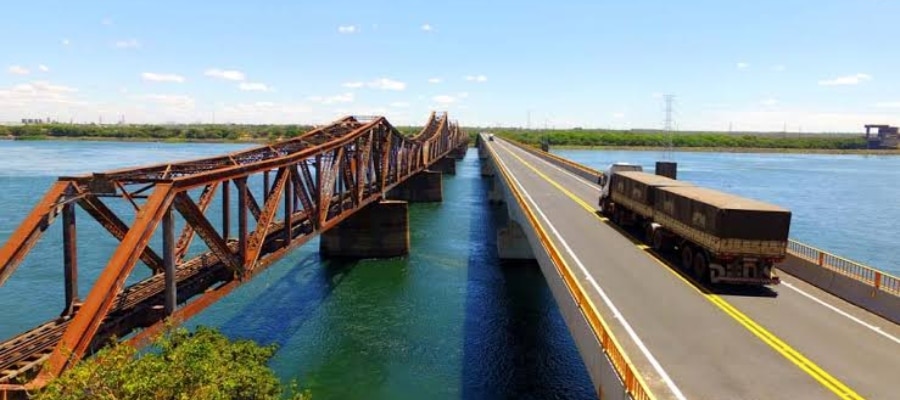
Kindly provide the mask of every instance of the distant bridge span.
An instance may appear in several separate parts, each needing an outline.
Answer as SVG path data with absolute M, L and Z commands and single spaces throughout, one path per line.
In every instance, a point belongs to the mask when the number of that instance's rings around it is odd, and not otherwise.
M 411 138 L 403 136 L 383 117 L 348 117 L 288 140 L 215 157 L 59 178 L 0 249 L 0 286 L 11 276 L 55 219 L 63 219 L 65 306 L 60 317 L 0 344 L 0 392 L 22 390 L 17 378 L 28 378 L 31 386 L 41 386 L 113 337 L 123 337 L 139 330 L 134 340 L 142 340 L 161 329 L 167 316 L 182 321 L 199 312 L 307 240 L 342 223 L 367 207 L 379 205 L 389 191 L 412 180 L 419 173 L 465 151 L 469 137 L 443 113 L 432 113 L 421 132 Z M 76 210 L 79 206 L 120 242 L 83 302 L 78 295 L 78 272 Z M 130 286 L 124 286 L 139 260 L 153 271 L 150 277 Z M 221 224 L 215 223 L 207 211 L 214 200 L 221 201 Z M 154 240 L 163 242 L 160 249 L 150 245 Z M 122 214 L 122 203 L 133 215 Z M 175 224 L 182 225 L 176 238 Z M 237 208 L 231 203 L 237 196 Z M 121 203 L 111 207 L 107 202 Z

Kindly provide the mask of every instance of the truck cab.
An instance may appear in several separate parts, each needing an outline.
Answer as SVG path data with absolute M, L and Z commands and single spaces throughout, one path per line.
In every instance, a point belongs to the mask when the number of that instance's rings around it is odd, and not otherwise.
M 609 195 L 610 178 L 614 173 L 624 171 L 635 171 L 642 172 L 643 170 L 642 165 L 620 162 L 612 164 L 606 169 L 603 175 L 600 176 L 598 182 L 601 187 L 601 193 L 599 199 L 600 212 L 604 212 L 604 203 Z

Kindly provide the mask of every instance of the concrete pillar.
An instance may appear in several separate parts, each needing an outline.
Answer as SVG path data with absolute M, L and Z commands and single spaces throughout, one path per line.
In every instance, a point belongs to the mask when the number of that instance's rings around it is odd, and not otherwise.
M 445 157 L 438 160 L 433 164 L 431 165 L 429 169 L 452 175 L 455 175 L 456 171 L 456 160 L 449 157 Z
M 452 150 L 448 156 L 453 159 L 458 160 L 464 159 L 468 149 L 468 144 L 464 144 Z
M 515 220 L 509 220 L 506 227 L 498 229 L 497 238 L 498 253 L 501 260 L 534 260 L 535 256 L 521 227 Z
M 491 177 L 495 175 L 493 163 L 486 161 L 482 160 L 480 163 L 480 172 L 482 177 Z
M 408 203 L 404 201 L 385 200 L 380 202 L 371 204 L 320 235 L 320 256 L 325 257 L 370 258 L 378 258 L 402 256 L 408 254 L 410 245 L 408 211 Z
M 401 200 L 415 203 L 424 202 L 442 202 L 442 173 L 437 171 L 430 171 L 426 170 L 415 175 L 388 192 L 387 198 L 393 200 Z
M 494 177 L 490 182 L 490 188 L 488 192 L 488 202 L 491 204 L 499 204 L 504 202 L 504 197 L 501 188 L 502 183 L 499 181 L 500 177 Z

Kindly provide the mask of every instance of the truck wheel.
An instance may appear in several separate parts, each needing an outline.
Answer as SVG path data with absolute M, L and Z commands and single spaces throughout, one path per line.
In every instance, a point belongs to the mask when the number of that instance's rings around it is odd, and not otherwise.
M 687 271 L 691 270 L 693 266 L 693 251 L 690 245 L 684 245 L 681 252 L 682 264 L 682 268 Z
M 696 278 L 702 283 L 710 283 L 710 274 L 709 265 L 705 255 L 701 252 L 697 252 L 694 258 L 693 272 Z

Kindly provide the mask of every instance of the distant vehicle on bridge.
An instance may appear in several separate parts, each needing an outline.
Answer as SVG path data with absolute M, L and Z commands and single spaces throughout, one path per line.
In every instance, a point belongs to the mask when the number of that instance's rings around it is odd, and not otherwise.
M 600 178 L 601 190 L 599 201 L 600 210 L 616 224 L 624 226 L 634 225 L 643 228 L 652 248 L 658 251 L 676 249 L 680 254 L 682 267 L 702 282 L 756 285 L 777 284 L 781 281 L 775 272 L 774 265 L 786 258 L 791 212 L 781 207 L 694 185 L 663 176 L 646 173 L 637 165 L 620 163 L 611 165 L 606 174 Z

